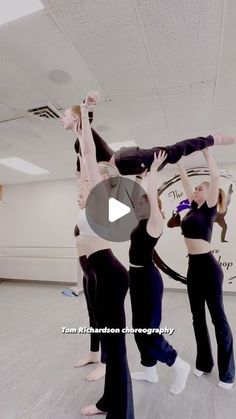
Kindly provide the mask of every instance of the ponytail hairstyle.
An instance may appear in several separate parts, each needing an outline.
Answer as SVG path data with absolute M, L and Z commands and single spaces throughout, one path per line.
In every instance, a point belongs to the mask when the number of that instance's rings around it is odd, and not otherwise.
M 217 207 L 217 211 L 221 214 L 225 213 L 226 211 L 226 206 L 227 208 L 226 201 L 226 195 L 223 189 L 221 188 L 218 189 Z M 210 184 L 210 183 L 206 181 L 204 181 L 203 184 L 205 184 L 208 188 Z

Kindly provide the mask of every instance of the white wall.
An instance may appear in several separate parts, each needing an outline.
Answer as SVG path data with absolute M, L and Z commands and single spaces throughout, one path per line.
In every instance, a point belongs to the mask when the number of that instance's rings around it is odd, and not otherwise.
M 77 282 L 77 263 L 75 243 L 73 232 L 77 217 L 76 194 L 75 179 L 32 183 L 4 186 L 3 199 L 0 205 L 0 254 L 5 256 L 0 258 L 0 278 L 12 278 Z M 220 243 L 220 227 L 215 224 L 213 236 L 212 247 L 218 252 L 215 257 L 220 258 L 225 276 L 224 289 L 236 292 L 236 278 L 231 280 L 236 274 L 236 260 L 235 256 L 236 234 L 235 216 L 236 212 L 236 183 L 223 175 L 220 181 L 226 193 L 231 182 L 234 190 L 232 198 L 226 217 L 228 228 L 227 235 L 228 243 Z M 157 250 L 165 263 L 177 272 L 185 276 L 187 268 L 186 250 L 179 228 L 173 229 L 165 228 L 164 233 L 157 246 Z M 180 200 L 185 198 L 180 182 L 176 182 L 165 190 L 161 196 L 167 221 L 171 216 L 172 211 Z M 112 248 L 118 258 L 128 267 L 128 252 L 129 242 L 124 243 L 113 243 Z M 160 185 L 171 179 L 176 174 L 176 170 L 164 170 L 159 173 Z M 169 278 L 163 273 L 165 285 L 169 287 L 185 289 L 185 286 Z M 236 165 L 227 165 L 222 173 L 230 173 L 236 180 Z M 193 185 L 199 183 L 204 180 L 202 176 L 197 176 L 192 178 Z
M 29 183 L 5 186 L 3 192 L 3 200 L 0 205 L 0 238 L 1 254 L 19 256 L 0 258 L 0 277 L 5 278 L 35 279 L 39 280 L 77 281 L 77 266 L 75 246 L 73 234 L 77 211 L 76 204 L 76 189 L 74 180 L 62 180 L 58 181 Z

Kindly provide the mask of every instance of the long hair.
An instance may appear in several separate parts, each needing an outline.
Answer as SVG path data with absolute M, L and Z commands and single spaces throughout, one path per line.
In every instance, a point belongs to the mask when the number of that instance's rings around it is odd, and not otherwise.
M 222 188 L 218 188 L 217 208 L 217 211 L 221 214 L 225 213 L 226 211 L 227 206 L 226 201 L 226 195 L 223 189 Z M 208 187 L 209 187 L 210 183 L 206 181 L 204 181 L 203 184 L 204 184 Z

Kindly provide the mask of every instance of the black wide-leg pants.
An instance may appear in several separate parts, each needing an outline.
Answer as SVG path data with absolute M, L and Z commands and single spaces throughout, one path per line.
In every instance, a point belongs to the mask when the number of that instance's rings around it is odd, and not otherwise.
M 205 372 L 210 372 L 214 364 L 212 355 L 210 339 L 206 321 L 205 308 L 205 304 L 207 304 L 210 314 L 212 322 L 214 326 L 217 343 L 217 352 L 219 375 L 220 380 L 227 383 L 231 383 L 234 381 L 235 371 L 233 347 L 233 339 L 230 327 L 224 310 L 222 289 L 223 277 L 223 271 L 211 252 L 210 253 L 195 255 L 189 255 L 189 264 L 187 276 L 187 288 L 193 320 L 193 324 L 197 347 L 196 368 Z
M 154 158 L 154 152 L 158 154 L 160 150 L 165 150 L 167 154 L 167 157 L 158 170 L 161 170 L 167 163 L 174 164 L 183 156 L 185 156 L 197 151 L 201 150 L 214 144 L 214 140 L 213 136 L 209 135 L 208 137 L 199 137 L 178 142 L 172 145 L 164 147 L 154 147 L 150 149 L 142 149 L 138 147 L 123 147 L 114 153 L 115 161 L 117 167 L 119 171 L 123 175 L 141 174 L 146 168 L 149 170 Z
M 99 328 L 119 329 L 119 333 L 103 333 L 102 338 L 104 340 L 107 354 L 104 393 L 102 397 L 96 404 L 97 408 L 102 411 L 107 412 L 106 419 L 134 419 L 134 414 L 132 388 L 131 379 L 127 360 L 125 340 L 125 335 L 122 331 L 126 324 L 125 320 L 124 301 L 129 285 L 129 278 L 128 273 L 124 266 L 116 259 L 111 250 L 102 250 L 96 252 L 89 256 L 88 260 L 96 275 L 95 317 Z
M 96 284 L 96 277 L 94 272 L 86 256 L 81 256 L 79 259 L 80 264 L 83 271 L 83 287 L 87 308 L 89 316 L 89 323 L 90 327 L 95 328 L 99 327 L 98 326 L 95 316 L 95 306 Z M 100 335 L 96 333 L 90 333 L 90 352 L 99 352 L 100 340 L 101 342 L 101 362 L 106 364 L 106 351 L 105 346 L 102 339 Z
M 129 273 L 130 277 L 130 292 L 132 312 L 132 322 L 133 328 L 142 329 L 158 329 L 161 323 L 162 309 L 163 285 L 162 277 L 153 262 L 144 267 L 130 267 Z M 162 334 L 154 333 L 150 334 L 137 332 L 135 335 L 135 340 L 141 355 L 141 364 L 147 367 L 155 366 L 158 361 L 165 363 L 169 366 L 172 366 L 176 359 L 177 353 L 174 349 L 163 336 Z

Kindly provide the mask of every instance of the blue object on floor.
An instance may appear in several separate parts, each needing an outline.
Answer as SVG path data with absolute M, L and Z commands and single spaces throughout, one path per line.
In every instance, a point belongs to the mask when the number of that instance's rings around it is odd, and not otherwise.
M 71 290 L 63 290 L 62 293 L 62 295 L 66 296 L 71 297 L 75 296 Z

